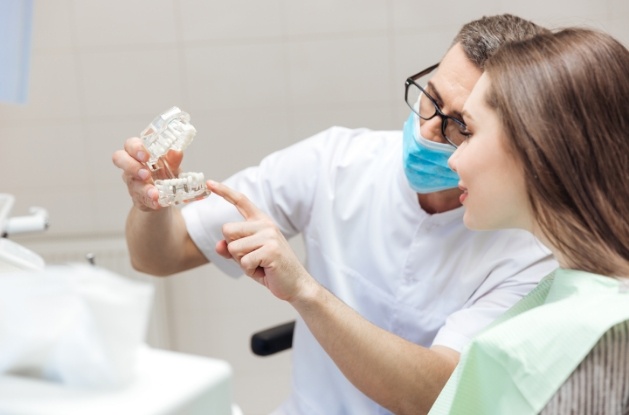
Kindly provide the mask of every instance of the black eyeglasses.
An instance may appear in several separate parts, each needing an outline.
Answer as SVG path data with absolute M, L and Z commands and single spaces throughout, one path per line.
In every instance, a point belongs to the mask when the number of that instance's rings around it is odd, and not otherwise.
M 435 100 L 417 81 L 431 72 L 440 65 L 438 63 L 408 78 L 405 83 L 405 100 L 408 106 L 423 120 L 429 120 L 438 115 L 441 119 L 441 132 L 445 140 L 454 147 L 457 147 L 463 143 L 467 136 L 467 127 L 463 121 L 459 119 L 445 114 Z M 415 108 L 415 104 L 419 101 L 419 111 Z

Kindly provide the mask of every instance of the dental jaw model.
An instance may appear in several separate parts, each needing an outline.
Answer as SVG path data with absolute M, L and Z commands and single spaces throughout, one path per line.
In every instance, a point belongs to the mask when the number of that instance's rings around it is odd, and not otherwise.
M 159 196 L 158 202 L 163 207 L 181 204 L 207 197 L 210 193 L 206 186 L 203 173 L 182 173 L 175 175 L 171 170 L 165 156 L 171 150 L 183 151 L 192 141 L 197 131 L 189 122 L 191 117 L 177 107 L 173 107 L 153 120 L 153 121 L 140 135 L 149 154 L 149 159 L 146 164 L 152 174 Z

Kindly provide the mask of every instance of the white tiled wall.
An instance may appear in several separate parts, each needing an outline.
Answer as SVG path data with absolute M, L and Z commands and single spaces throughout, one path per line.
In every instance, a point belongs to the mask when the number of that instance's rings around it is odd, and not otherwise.
M 29 206 L 46 206 L 51 216 L 50 236 L 67 237 L 121 234 L 130 202 L 110 155 L 130 136 L 138 134 L 155 115 L 175 104 L 189 112 L 199 133 L 184 159 L 184 168 L 219 180 L 242 168 L 255 163 L 266 154 L 333 125 L 387 129 L 400 129 L 408 111 L 402 99 L 404 78 L 439 60 L 461 24 L 483 15 L 510 12 L 550 26 L 584 24 L 607 30 L 629 45 L 629 8 L 627 0 L 494 0 L 441 2 L 416 0 L 35 0 L 34 34 L 29 102 L 26 106 L 0 104 L 0 191 L 16 195 L 15 214 L 25 214 Z M 250 332 L 294 316 L 293 311 L 247 279 L 229 280 L 210 266 L 170 279 L 173 343 L 178 350 L 229 359 L 236 371 L 236 398 L 247 415 L 263 414 L 280 401 L 288 387 L 289 354 L 262 359 L 250 356 L 247 343 Z

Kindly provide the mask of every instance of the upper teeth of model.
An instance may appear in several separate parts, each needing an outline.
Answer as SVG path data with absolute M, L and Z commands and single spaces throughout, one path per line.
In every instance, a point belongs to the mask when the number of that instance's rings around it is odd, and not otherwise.
M 140 135 L 150 156 L 147 165 L 153 173 L 155 184 L 159 192 L 159 202 L 161 206 L 168 206 L 187 202 L 205 197 L 210 194 L 206 187 L 203 173 L 181 173 L 176 177 L 171 173 L 167 160 L 163 157 L 171 150 L 183 151 L 192 141 L 196 134 L 196 130 L 189 122 L 191 117 L 177 107 L 173 107 L 157 117 Z

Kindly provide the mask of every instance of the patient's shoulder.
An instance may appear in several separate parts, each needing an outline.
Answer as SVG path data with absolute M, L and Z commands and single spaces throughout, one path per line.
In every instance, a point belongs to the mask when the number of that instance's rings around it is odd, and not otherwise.
M 606 332 L 548 403 L 539 415 L 561 415 L 565 414 L 576 415 L 594 414 L 617 415 L 625 415 L 629 413 L 629 321 L 625 321 L 614 326 Z

